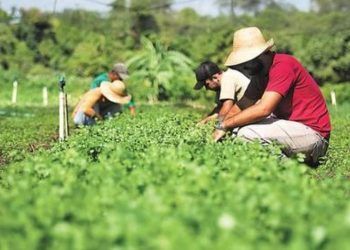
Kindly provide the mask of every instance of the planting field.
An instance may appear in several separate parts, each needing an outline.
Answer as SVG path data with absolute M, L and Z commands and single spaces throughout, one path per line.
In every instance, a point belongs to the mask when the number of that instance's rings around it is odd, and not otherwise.
M 47 148 L 57 139 L 58 122 L 58 113 L 57 108 L 22 107 L 0 106 L 0 139 L 1 143 L 0 152 L 0 167 L 10 161 L 17 161 L 23 159 L 27 153 L 37 151 L 38 149 Z
M 350 243 L 350 181 L 350 160 L 349 156 L 350 130 L 348 125 L 350 121 L 349 106 L 344 105 L 331 109 L 333 128 L 330 150 L 326 162 L 317 169 L 311 169 L 295 160 L 279 159 L 279 149 L 275 147 L 264 148 L 258 144 L 247 144 L 231 139 L 216 144 L 210 140 L 211 126 L 195 127 L 201 112 L 190 108 L 165 105 L 139 107 L 137 116 L 133 118 L 126 113 L 115 119 L 91 128 L 83 129 L 73 135 L 68 142 L 54 145 L 50 150 L 37 153 L 22 161 L 7 165 L 0 174 L 0 249 L 229 249 L 346 249 Z
M 233 249 L 350 250 L 350 1 L 341 0 L 291 1 L 218 1 L 133 0 L 85 1 L 80 5 L 67 1 L 0 1 L 0 250 L 34 249 L 45 250 L 190 249 Z M 243 79 L 234 73 L 220 74 L 227 70 L 224 64 L 241 71 L 261 85 L 256 89 L 276 91 L 283 96 L 276 113 L 292 116 L 328 131 L 328 122 L 318 93 L 311 93 L 315 88 L 306 71 L 320 84 L 330 112 L 332 128 L 329 149 L 320 166 L 313 168 L 302 164 L 302 155 L 286 158 L 277 145 L 263 146 L 257 142 L 247 143 L 228 136 L 218 143 L 212 141 L 213 123 L 201 126 L 196 125 L 214 106 L 215 94 L 233 91 L 236 100 L 244 89 Z M 59 79 L 64 78 L 70 113 L 94 82 L 107 74 L 111 82 L 117 78 L 125 83 L 136 104 L 136 116 L 131 116 L 129 110 L 89 128 L 75 128 L 69 114 L 70 135 L 67 141 L 58 142 Z M 270 93 L 272 97 L 263 108 L 250 109 L 240 121 L 253 122 L 255 117 L 264 117 L 277 100 L 277 95 Z M 207 86 L 198 92 L 193 89 L 196 80 L 205 80 Z M 117 96 L 124 95 L 118 86 L 109 89 Z M 308 117 L 309 107 L 321 117 Z M 293 56 L 302 64 L 303 69 L 292 59 L 279 53 Z M 125 77 L 126 70 L 119 63 L 125 64 L 130 78 Z M 105 93 L 104 97 L 111 101 L 115 99 Z M 109 105 L 105 102 L 99 109 L 104 110 Z M 220 70 L 210 64 L 207 60 L 217 64 Z
M 12 91 L 12 84 L 11 77 L 8 75 L 6 79 L 0 79 L 0 86 L 2 90 L 0 93 L 0 140 L 1 144 L 0 149 L 0 167 L 11 161 L 17 161 L 23 159 L 27 153 L 50 147 L 53 141 L 57 141 L 58 135 L 58 77 L 50 76 L 52 77 L 39 76 L 28 78 L 24 78 L 18 81 L 18 87 L 17 100 L 16 104 L 11 103 Z M 66 79 L 67 83 L 66 90 L 69 95 L 69 104 L 71 109 L 77 102 L 80 95 L 89 88 L 89 79 L 70 77 Z M 42 91 L 43 87 L 47 87 L 48 91 L 48 106 L 44 107 L 43 102 Z

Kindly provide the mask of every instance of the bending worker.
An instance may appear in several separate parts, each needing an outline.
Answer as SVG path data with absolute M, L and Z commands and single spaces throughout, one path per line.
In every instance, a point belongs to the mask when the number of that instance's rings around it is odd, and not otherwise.
M 73 112 L 73 118 L 75 125 L 94 125 L 96 122 L 96 120 L 101 120 L 112 116 L 116 113 L 122 111 L 122 105 L 130 102 L 131 96 L 127 94 L 125 86 L 123 82 L 118 80 L 111 82 L 102 82 L 100 86 L 96 88 L 92 89 L 85 93 L 75 108 Z
M 92 89 L 100 87 L 101 83 L 105 81 L 113 82 L 114 80 L 125 81 L 128 77 L 129 79 L 129 74 L 126 65 L 122 63 L 115 63 L 113 67 L 109 72 L 105 72 L 100 74 L 95 78 L 93 80 L 90 87 Z M 126 104 L 125 104 L 129 109 L 132 115 L 135 115 L 136 111 L 135 110 L 135 103 L 133 99 L 133 98 Z M 110 111 L 113 113 L 113 110 Z M 112 108 L 113 107 L 109 108 L 112 109 Z M 118 109 L 118 107 L 115 108 Z
M 199 90 L 204 86 L 206 90 L 214 91 L 216 94 L 215 101 L 216 105 L 209 115 L 202 120 L 197 124 L 204 124 L 212 120 L 218 119 L 222 120 L 226 115 L 234 106 L 234 104 L 241 106 L 240 103 L 237 103 L 243 96 L 250 82 L 250 80 L 245 75 L 238 71 L 230 68 L 225 71 L 221 71 L 219 67 L 214 63 L 210 61 L 205 61 L 199 65 L 195 72 L 197 82 L 194 87 L 195 90 Z

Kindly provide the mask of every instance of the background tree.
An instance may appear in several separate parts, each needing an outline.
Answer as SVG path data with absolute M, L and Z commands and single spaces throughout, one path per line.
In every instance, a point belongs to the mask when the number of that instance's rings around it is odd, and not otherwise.
M 164 14 L 170 10 L 173 0 L 146 0 L 142 1 L 132 0 L 115 0 L 112 4 L 112 13 L 111 17 L 113 18 L 117 17 L 118 19 L 122 21 L 124 27 L 118 31 L 124 30 L 128 35 L 132 37 L 134 41 L 134 44 L 137 48 L 140 44 L 140 40 L 141 36 L 159 32 L 159 27 L 155 16 L 158 14 Z
M 110 11 L 104 14 L 78 9 L 68 9 L 54 14 L 34 9 L 21 10 L 10 14 L 0 10 L 0 69 L 7 75 L 15 74 L 32 75 L 47 75 L 63 72 L 81 77 L 92 77 L 101 71 L 108 70 L 116 61 L 125 61 L 138 56 L 142 64 L 136 62 L 131 64 L 132 77 L 130 85 L 140 97 L 147 99 L 188 98 L 197 94 L 192 90 L 194 79 L 193 68 L 202 61 L 209 60 L 216 61 L 224 70 L 223 63 L 232 47 L 233 31 L 246 26 L 259 26 L 267 38 L 274 38 L 277 51 L 295 55 L 313 74 L 320 84 L 327 82 L 337 83 L 350 80 L 348 69 L 350 65 L 349 51 L 350 29 L 350 15 L 346 7 L 348 2 L 339 0 L 334 1 L 314 0 L 321 6 L 327 6 L 331 11 L 303 12 L 290 5 L 283 4 L 283 1 L 261 0 L 238 1 L 220 0 L 220 4 L 229 10 L 231 3 L 235 3 L 234 10 L 236 15 L 233 21 L 230 15 L 224 13 L 218 16 L 205 16 L 191 8 L 176 10 L 169 7 L 175 2 L 169 0 L 157 1 L 115 0 Z M 179 62 L 175 63 L 175 58 L 186 63 L 187 67 L 181 68 Z M 16 16 L 16 23 L 12 20 Z M 148 41 L 140 37 L 147 37 Z M 193 63 L 188 63 L 189 58 Z
M 221 8 L 225 10 L 229 10 L 232 19 L 235 15 L 236 17 L 236 12 L 245 12 L 256 13 L 260 10 L 264 8 L 265 6 L 270 5 L 274 3 L 277 3 L 273 0 L 216 0 L 216 2 L 219 6 Z
M 312 5 L 311 5 L 314 10 L 319 12 L 324 13 L 335 11 L 340 11 L 345 12 L 350 11 L 350 1 L 346 0 L 312 0 Z

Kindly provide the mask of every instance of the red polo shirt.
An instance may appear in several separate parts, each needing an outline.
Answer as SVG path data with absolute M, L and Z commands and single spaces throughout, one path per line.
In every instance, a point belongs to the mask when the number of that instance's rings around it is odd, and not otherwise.
M 303 66 L 292 56 L 283 54 L 275 54 L 272 65 L 269 71 L 269 79 L 267 84 L 266 91 L 271 91 L 279 93 L 283 96 L 274 113 L 278 118 L 299 122 L 310 127 L 321 134 L 325 138 L 329 137 L 331 129 L 330 119 L 325 100 L 322 95 L 320 89 L 315 81 Z

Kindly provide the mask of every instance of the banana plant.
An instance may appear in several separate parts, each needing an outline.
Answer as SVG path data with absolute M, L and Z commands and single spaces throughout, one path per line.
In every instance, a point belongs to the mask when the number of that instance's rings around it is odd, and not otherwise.
M 164 45 L 159 41 L 157 40 L 153 42 L 145 37 L 141 37 L 141 41 L 142 49 L 137 54 L 127 61 L 128 66 L 133 74 L 134 79 L 141 80 L 144 87 L 148 88 L 148 98 L 149 102 L 157 102 L 160 98 L 160 92 L 164 91 L 169 91 L 180 75 L 187 74 L 192 74 L 192 68 L 193 62 L 186 56 L 180 52 L 168 49 L 168 47 Z

